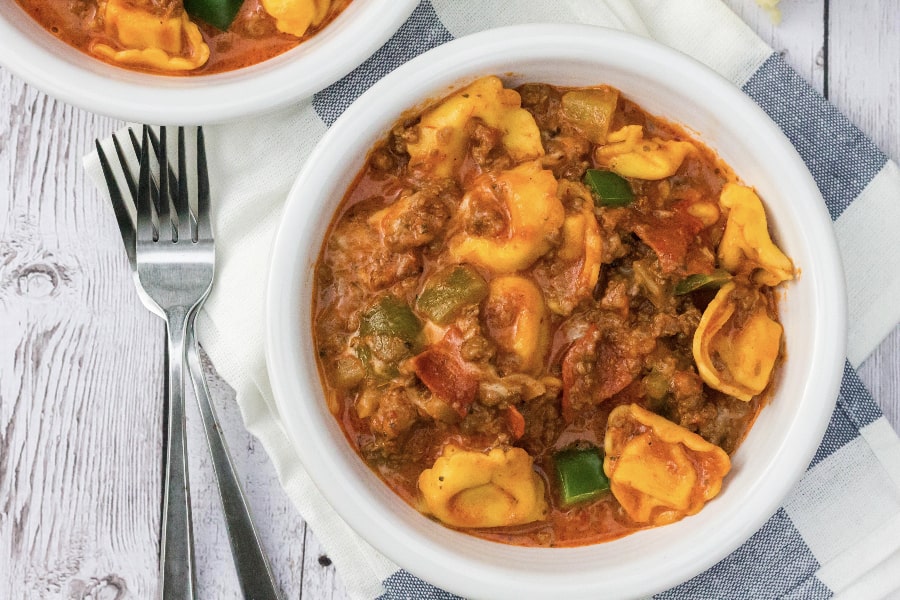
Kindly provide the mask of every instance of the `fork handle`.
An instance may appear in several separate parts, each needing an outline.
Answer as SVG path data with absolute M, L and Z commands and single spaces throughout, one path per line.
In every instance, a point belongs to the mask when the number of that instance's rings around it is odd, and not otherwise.
M 279 594 L 270 568 L 251 517 L 242 488 L 221 431 L 210 396 L 200 361 L 194 331 L 194 319 L 192 315 L 187 334 L 187 361 L 202 419 L 206 438 L 209 448 L 224 512 L 233 559 L 244 598 L 256 600 L 279 600 Z
M 169 380 L 168 429 L 163 519 L 160 558 L 160 597 L 164 600 L 196 600 L 196 574 L 188 471 L 187 440 L 185 422 L 184 383 L 185 339 L 188 320 L 187 310 L 180 307 L 166 312 L 168 350 L 169 354 Z

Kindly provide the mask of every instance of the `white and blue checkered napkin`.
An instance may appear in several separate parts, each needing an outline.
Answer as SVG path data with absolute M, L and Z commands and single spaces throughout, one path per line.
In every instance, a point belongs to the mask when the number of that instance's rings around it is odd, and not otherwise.
M 743 89 L 787 134 L 812 172 L 831 213 L 846 271 L 850 306 L 848 358 L 836 407 L 824 439 L 806 474 L 770 520 L 740 548 L 702 575 L 660 594 L 658 598 L 880 598 L 900 590 L 900 442 L 853 370 L 900 320 L 900 238 L 893 229 L 900 223 L 900 170 L 718 0 L 516 0 L 423 0 L 395 36 L 355 71 L 310 99 L 275 114 L 206 129 L 213 189 L 217 201 L 216 224 L 219 266 L 215 288 L 199 319 L 199 338 L 222 377 L 234 387 L 248 429 L 259 438 L 274 463 L 284 487 L 333 560 L 351 598 L 421 599 L 453 597 L 398 568 L 357 537 L 326 503 L 305 472 L 280 425 L 267 378 L 263 350 L 265 278 L 269 252 L 284 201 L 299 168 L 318 139 L 352 101 L 377 80 L 412 57 L 455 38 L 491 27 L 528 22 L 586 23 L 629 30 L 653 38 L 699 59 Z M 101 191 L 105 187 L 94 155 L 85 164 Z

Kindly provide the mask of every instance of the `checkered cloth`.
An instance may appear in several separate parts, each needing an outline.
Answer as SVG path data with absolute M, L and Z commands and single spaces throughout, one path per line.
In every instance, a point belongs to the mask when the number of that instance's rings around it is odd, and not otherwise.
M 222 376 L 234 387 L 247 428 L 258 437 L 275 464 L 283 486 L 330 555 L 351 598 L 421 599 L 454 597 L 401 570 L 356 536 L 324 501 L 305 472 L 279 423 L 266 373 L 263 348 L 266 264 L 284 201 L 295 176 L 317 140 L 353 100 L 378 79 L 416 55 L 458 37 L 495 26 L 531 22 L 583 23 L 629 30 L 653 38 L 700 60 L 743 89 L 787 134 L 812 172 L 831 213 L 846 271 L 850 305 L 848 358 L 837 404 L 824 439 L 807 472 L 771 519 L 740 548 L 706 572 L 656 597 L 665 599 L 700 598 L 880 598 L 900 589 L 900 442 L 853 370 L 900 320 L 900 173 L 896 166 L 718 0 L 559 0 L 553 3 L 542 0 L 423 0 L 395 36 L 355 71 L 315 96 L 271 115 L 206 128 L 214 195 L 217 199 L 216 223 L 219 269 L 215 288 L 198 320 L 198 337 Z M 100 189 L 106 191 L 94 154 L 85 163 Z

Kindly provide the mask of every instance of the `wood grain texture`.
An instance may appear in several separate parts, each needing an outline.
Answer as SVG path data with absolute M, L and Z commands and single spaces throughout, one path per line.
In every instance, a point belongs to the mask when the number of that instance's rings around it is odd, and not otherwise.
M 0 581 L 9 581 L 0 598 L 153 598 L 156 590 L 160 484 L 163 325 L 137 299 L 113 215 L 84 176 L 80 161 L 96 137 L 106 137 L 122 123 L 78 110 L 50 98 L 0 70 L 0 239 Z M 325 554 L 281 488 L 266 454 L 242 425 L 233 393 L 207 364 L 214 402 L 284 598 L 300 598 L 304 589 L 317 591 L 311 597 L 345 598 L 333 567 L 318 559 Z M 240 598 L 224 524 L 196 406 L 188 389 L 191 470 L 200 592 L 204 598 Z
M 0 177 L 6 184 L 1 213 L 4 217 L 0 246 L 0 330 L 4 339 L 0 355 L 0 427 L 0 488 L 4 506 L 0 530 L 11 598 L 74 596 L 103 592 L 148 597 L 155 587 L 155 541 L 159 524 L 159 446 L 159 372 L 146 357 L 160 357 L 159 331 L 132 297 L 120 293 L 130 284 L 112 230 L 97 221 L 106 217 L 75 159 L 87 142 L 82 136 L 98 119 L 54 101 L 6 75 L 0 83 L 3 99 L 9 103 L 11 120 L 3 122 Z
M 878 0 L 858 0 L 854 2 L 832 1 L 829 13 L 829 97 L 844 114 L 870 136 L 873 141 L 889 156 L 895 160 L 900 159 L 900 71 L 900 9 L 897 2 Z
M 80 160 L 95 138 L 109 135 L 121 123 L 58 103 L 0 69 L 0 582 L 0 598 L 153 598 L 156 587 L 161 458 L 162 324 L 137 301 L 112 214 L 85 179 Z M 900 37 L 895 24 L 900 22 L 900 4 L 880 1 L 798 0 L 782 2 L 784 18 L 776 27 L 752 0 L 725 1 L 808 81 L 827 95 L 893 159 L 900 159 Z M 279 485 L 273 467 L 258 442 L 243 427 L 233 393 L 207 363 L 213 400 L 284 598 L 346 599 L 339 575 Z M 188 416 L 199 579 L 203 598 L 239 598 L 224 525 L 195 405 L 189 400 Z M 900 429 L 900 327 L 892 333 L 859 371 L 895 428 Z

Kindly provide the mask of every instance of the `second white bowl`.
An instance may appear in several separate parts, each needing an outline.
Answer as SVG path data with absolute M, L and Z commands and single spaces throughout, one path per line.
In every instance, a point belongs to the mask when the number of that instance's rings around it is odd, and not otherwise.
M 335 20 L 314 36 L 292 50 L 259 64 L 229 72 L 205 76 L 165 76 L 131 71 L 107 64 L 69 46 L 45 30 L 11 0 L 0 3 L 0 63 L 25 81 L 48 94 L 82 109 L 132 122 L 171 125 L 209 124 L 270 111 L 311 95 L 343 77 L 366 59 L 391 37 L 418 4 L 418 0 L 354 0 Z

